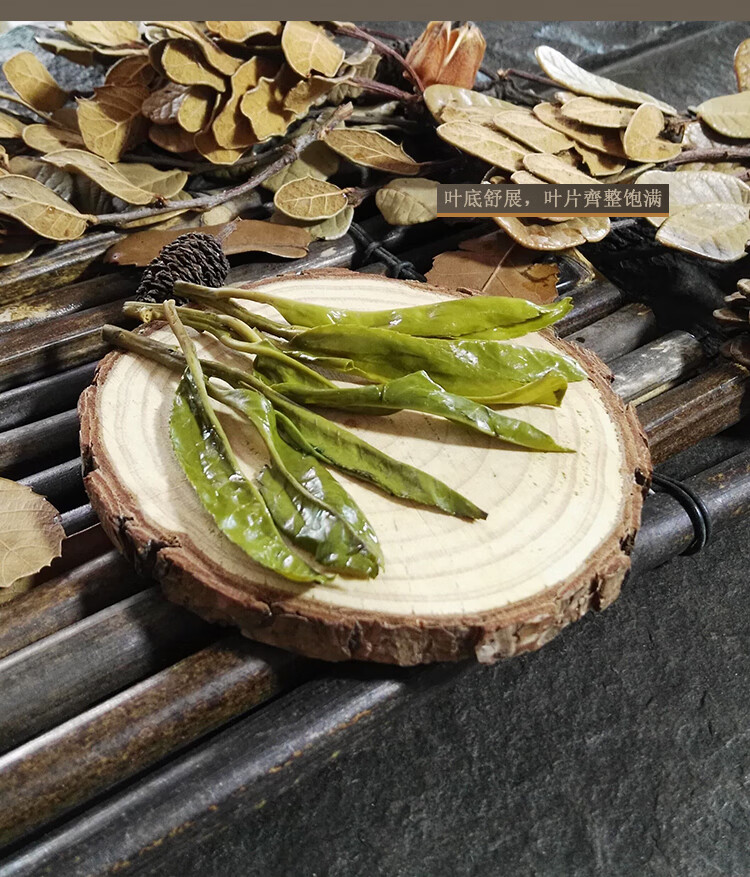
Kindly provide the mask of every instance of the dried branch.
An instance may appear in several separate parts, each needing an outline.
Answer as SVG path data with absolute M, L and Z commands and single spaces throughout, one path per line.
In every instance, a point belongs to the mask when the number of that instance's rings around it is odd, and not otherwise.
M 544 85 L 545 86 L 560 89 L 560 85 L 547 77 L 534 73 L 521 70 L 514 68 L 498 69 L 498 77 L 503 80 L 513 77 L 521 78 Z
M 352 110 L 352 105 L 348 103 L 337 108 L 325 117 L 321 116 L 311 129 L 299 135 L 283 147 L 279 157 L 265 166 L 242 183 L 236 186 L 214 194 L 200 196 L 190 201 L 166 201 L 156 207 L 144 207 L 121 213 L 101 214 L 95 217 L 95 225 L 109 225 L 118 226 L 132 221 L 163 214 L 176 209 L 185 210 L 209 210 L 256 188 L 267 179 L 293 162 L 312 143 L 323 137 L 330 130 L 348 117 Z
M 419 96 L 402 90 L 394 86 L 371 79 L 357 77 L 353 77 L 347 81 L 353 85 L 372 93 L 377 93 L 387 95 L 397 100 L 405 102 L 413 102 L 419 100 Z
M 739 161 L 750 160 L 750 146 L 743 147 L 724 147 L 702 148 L 683 151 L 680 155 L 663 165 L 660 169 L 667 170 L 676 165 L 692 162 L 720 162 L 737 160 Z
M 424 90 L 424 86 L 419 76 L 413 68 L 400 53 L 377 38 L 374 32 L 365 30 L 355 25 L 339 25 L 327 21 L 326 26 L 336 34 L 372 43 L 380 53 L 391 57 L 404 68 L 405 72 L 417 89 L 420 96 Z

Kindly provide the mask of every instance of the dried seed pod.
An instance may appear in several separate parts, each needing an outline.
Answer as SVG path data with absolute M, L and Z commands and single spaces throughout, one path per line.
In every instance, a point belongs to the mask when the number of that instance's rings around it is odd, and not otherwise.
M 138 300 L 149 302 L 160 302 L 173 296 L 174 284 L 179 280 L 215 287 L 224 286 L 229 270 L 229 264 L 219 240 L 211 235 L 192 232 L 179 237 L 163 248 L 159 254 L 145 269 L 136 294 Z

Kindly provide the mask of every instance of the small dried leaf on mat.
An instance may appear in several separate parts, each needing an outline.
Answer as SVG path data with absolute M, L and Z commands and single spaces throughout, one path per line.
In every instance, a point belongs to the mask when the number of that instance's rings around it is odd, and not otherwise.
M 65 21 L 67 32 L 76 39 L 96 46 L 109 47 L 118 47 L 130 43 L 140 42 L 140 37 L 137 26 L 132 21 Z
M 291 181 L 278 189 L 274 196 L 274 203 L 277 209 L 290 217 L 306 221 L 313 221 L 327 219 L 334 216 L 345 208 L 348 202 L 345 192 L 335 185 L 323 180 L 319 180 L 312 177 L 307 177 Z
M 217 46 L 199 29 L 194 21 L 158 21 L 148 23 L 165 28 L 172 33 L 177 33 L 191 42 L 197 47 L 206 63 L 212 68 L 227 76 L 231 76 L 242 62 L 223 51 Z
M 541 154 L 531 154 L 524 157 L 523 163 L 525 168 L 538 177 L 548 182 L 558 184 L 580 184 L 599 185 L 598 181 L 584 173 L 572 167 L 566 162 L 555 155 Z
M 603 239 L 611 229 L 608 217 L 578 217 L 568 219 L 562 222 L 528 219 L 520 217 L 504 217 L 498 216 L 493 219 L 510 237 L 523 246 L 533 250 L 548 251 L 557 251 L 580 245 L 587 242 L 593 242 Z
M 200 85 L 209 87 L 219 92 L 224 92 L 226 88 L 226 80 L 219 74 L 205 66 L 204 60 L 199 48 L 189 40 L 185 39 L 172 40 L 166 45 L 161 55 L 160 62 L 167 77 L 176 83 L 193 86 Z
M 592 97 L 575 97 L 565 102 L 561 108 L 561 113 L 565 117 L 583 124 L 603 128 L 613 128 L 622 129 L 626 128 L 635 111 L 630 107 L 622 106 Z
M 21 138 L 24 127 L 28 127 L 21 121 L 15 117 L 7 113 L 0 111 L 0 138 Z
M 329 131 L 325 138 L 325 144 L 343 157 L 356 164 L 395 174 L 413 175 L 419 172 L 420 165 L 405 152 L 402 147 L 378 132 L 369 130 L 349 128 L 340 128 Z
M 206 86 L 191 86 L 188 92 L 180 105 L 177 116 L 177 123 L 185 131 L 191 133 L 197 133 L 202 130 L 208 125 L 216 103 L 217 96 L 214 90 Z
M 483 93 L 455 86 L 436 84 L 425 89 L 423 97 L 426 105 L 437 122 L 443 121 L 442 113 L 445 108 L 450 107 L 469 110 L 473 108 L 485 111 L 489 109 L 493 115 L 504 110 L 518 111 L 518 106 L 508 101 L 502 100 Z
M 34 37 L 37 43 L 52 54 L 61 56 L 74 63 L 84 66 L 91 66 L 95 60 L 95 53 L 92 47 L 71 40 L 65 39 L 63 35 L 51 36 L 45 34 Z
M 275 192 L 283 185 L 293 180 L 309 177 L 324 180 L 336 173 L 339 168 L 339 157 L 322 141 L 316 141 L 308 146 L 295 161 L 264 181 L 262 185 L 270 191 Z
M 275 224 L 294 226 L 305 230 L 313 240 L 335 240 L 341 238 L 349 231 L 354 215 L 354 208 L 349 205 L 333 217 L 315 222 L 304 222 L 285 215 L 278 210 L 273 213 L 270 221 Z
M 85 145 L 83 139 L 79 134 L 44 123 L 27 125 L 23 128 L 22 137 L 25 144 L 36 151 L 43 153 L 53 152 L 64 148 L 75 147 L 81 147 Z
M 228 42 L 241 43 L 260 35 L 280 36 L 283 26 L 281 21 L 206 21 L 206 25 L 210 32 L 215 34 Z
M 308 21 L 287 21 L 282 34 L 281 43 L 285 58 L 292 69 L 303 77 L 308 77 L 313 71 L 330 77 L 335 75 L 345 58 L 345 52 L 327 34 L 323 28 Z
M 148 135 L 148 139 L 155 144 L 166 151 L 179 154 L 192 151 L 196 148 L 195 141 L 195 135 L 187 132 L 178 125 L 163 126 L 157 125 L 153 125 L 149 128 Z
M 151 203 L 156 199 L 155 193 L 134 184 L 116 168 L 111 164 L 101 157 L 82 150 L 68 149 L 48 154 L 45 161 L 70 172 L 83 174 L 107 192 L 130 204 L 143 205 Z
M 190 135 L 185 132 L 181 133 L 187 138 L 192 138 L 195 147 L 203 157 L 215 164 L 222 165 L 232 165 L 241 158 L 245 151 L 245 148 L 229 148 L 221 147 L 217 142 L 212 130 L 208 129 L 195 135 Z
M 0 477 L 0 588 L 7 588 L 20 578 L 34 574 L 50 564 L 53 559 L 61 555 L 62 540 L 66 537 L 58 513 L 45 498 L 33 492 L 30 488 Z
M 477 124 L 457 121 L 445 123 L 438 127 L 437 132 L 442 139 L 461 150 L 497 167 L 510 171 L 521 170 L 524 156 L 530 154 L 531 150 L 504 135 Z
M 750 186 L 732 175 L 713 171 L 672 173 L 655 169 L 642 173 L 638 178 L 637 183 L 642 185 L 669 184 L 669 193 L 670 215 L 674 215 L 683 209 L 701 204 L 720 203 L 750 206 Z M 666 217 L 648 217 L 649 221 L 657 227 L 664 223 Z
M 105 85 L 118 85 L 122 86 L 137 85 L 150 86 L 157 74 L 153 67 L 151 66 L 147 55 L 134 55 L 123 58 L 115 63 L 107 72 L 105 79 Z
M 293 120 L 293 114 L 286 111 L 283 101 L 283 97 L 275 81 L 265 77 L 260 79 L 258 85 L 246 92 L 240 102 L 240 109 L 243 115 L 250 121 L 254 133 L 258 141 L 262 142 L 271 137 L 283 135 Z
M 63 106 L 68 101 L 68 93 L 61 88 L 38 58 L 32 52 L 24 51 L 13 56 L 3 64 L 3 72 L 7 80 L 18 95 L 34 108 L 44 112 L 51 112 Z
M 669 217 L 659 228 L 656 238 L 662 244 L 703 257 L 723 262 L 731 262 L 736 261 L 746 255 L 746 247 L 750 237 L 750 222 L 747 204 L 705 203 L 688 207 Z
M 124 153 L 145 135 L 147 122 L 140 114 L 141 107 L 149 92 L 144 86 L 134 85 L 128 87 L 112 86 L 103 86 L 95 90 L 95 97 L 91 100 L 78 99 L 78 119 L 82 137 L 87 148 L 109 161 L 118 161 Z
M 396 178 L 379 189 L 375 198 L 378 209 L 389 224 L 408 226 L 430 221 L 437 217 L 437 182 L 424 178 L 407 178 Z
M 626 166 L 626 162 L 615 157 L 607 155 L 603 153 L 592 150 L 580 143 L 574 143 L 574 151 L 582 158 L 592 176 L 597 177 L 607 176 L 621 172 Z
M 20 155 L 13 157 L 8 164 L 10 173 L 34 178 L 65 200 L 69 202 L 73 194 L 73 176 L 60 168 L 56 167 L 40 158 Z
M 592 149 L 622 159 L 626 158 L 618 131 L 613 129 L 599 129 L 576 122 L 562 115 L 560 108 L 550 103 L 539 103 L 534 108 L 534 114 L 547 125 L 565 134 L 571 139 Z
M 43 237 L 59 241 L 76 239 L 83 234 L 91 217 L 85 216 L 37 180 L 21 175 L 7 175 L 0 177 L 0 214 L 16 220 Z
M 188 173 L 179 169 L 159 170 L 149 164 L 132 162 L 123 162 L 115 165 L 115 169 L 133 185 L 164 199 L 172 199 L 183 189 L 188 179 Z
M 626 155 L 632 160 L 643 162 L 658 162 L 670 160 L 681 153 L 682 149 L 680 144 L 659 138 L 664 126 L 664 117 L 660 109 L 652 105 L 643 104 L 635 112 L 622 136 L 622 142 Z
M 565 135 L 546 125 L 531 113 L 524 111 L 503 111 L 495 116 L 493 120 L 494 126 L 500 131 L 510 136 L 537 151 L 545 153 L 556 153 L 573 147 L 573 141 Z
M 750 37 L 740 43 L 735 51 L 734 60 L 734 68 L 739 91 L 746 91 L 750 90 Z
M 750 138 L 750 91 L 743 91 L 736 94 L 725 95 L 712 98 L 704 102 L 697 107 L 697 113 L 700 118 L 715 131 L 727 137 L 734 138 Z
M 143 115 L 155 124 L 167 125 L 176 123 L 179 109 L 189 90 L 187 86 L 169 82 L 161 88 L 153 92 L 144 100 L 141 110 Z

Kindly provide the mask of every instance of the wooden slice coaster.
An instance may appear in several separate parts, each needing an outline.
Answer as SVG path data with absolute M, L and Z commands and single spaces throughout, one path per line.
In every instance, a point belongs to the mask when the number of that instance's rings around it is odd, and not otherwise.
M 336 472 L 370 520 L 382 544 L 386 565 L 375 580 L 335 579 L 331 584 L 308 586 L 292 583 L 258 566 L 217 529 L 179 467 L 170 444 L 168 421 L 178 375 L 132 354 L 110 353 L 101 363 L 93 385 L 80 397 L 81 437 L 86 489 L 106 531 L 125 554 L 160 581 L 167 596 L 211 620 L 236 624 L 249 637 L 315 657 L 331 660 L 359 659 L 406 665 L 474 657 L 483 663 L 537 648 L 590 608 L 604 608 L 620 593 L 651 472 L 647 444 L 634 412 L 610 390 L 608 369 L 596 356 L 544 333 L 517 338 L 513 343 L 560 349 L 580 360 L 590 380 L 571 384 L 560 409 L 524 407 L 510 410 L 578 451 L 574 454 L 539 453 L 515 449 L 451 423 L 407 411 L 393 416 L 335 415 L 339 421 L 384 451 L 441 479 L 489 512 L 487 521 L 468 522 L 398 500 Z M 340 269 L 281 276 L 263 285 L 269 291 L 325 305 L 374 309 L 422 304 L 457 293 Z M 221 419 L 247 474 L 255 476 L 267 459 L 258 439 L 232 412 L 222 411 Z M 235 360 L 239 357 L 202 336 L 197 341 L 203 355 Z M 158 340 L 175 343 L 169 329 L 161 326 L 152 335 Z

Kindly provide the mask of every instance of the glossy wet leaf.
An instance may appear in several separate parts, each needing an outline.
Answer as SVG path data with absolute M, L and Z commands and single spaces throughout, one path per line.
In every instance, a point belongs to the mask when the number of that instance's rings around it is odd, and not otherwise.
M 392 225 L 408 226 L 430 221 L 437 217 L 437 182 L 426 178 L 414 178 L 408 177 L 391 180 L 379 189 L 375 197 L 376 205 L 387 222 Z
M 345 57 L 345 53 L 327 34 L 323 28 L 309 21 L 286 21 L 281 40 L 281 46 L 287 61 L 291 68 L 301 76 L 307 77 L 314 72 L 334 77 Z
M 47 162 L 70 172 L 82 174 L 90 179 L 106 191 L 130 204 L 144 205 L 155 201 L 157 196 L 154 192 L 140 187 L 133 183 L 116 168 L 102 157 L 83 150 L 67 149 L 48 154 L 45 158 Z
M 72 240 L 81 236 L 86 229 L 89 218 L 81 213 L 37 180 L 21 175 L 0 175 L 0 214 L 16 220 L 43 237 L 57 241 Z
M 313 221 L 327 219 L 341 212 L 347 205 L 347 197 L 343 190 L 331 183 L 311 177 L 306 177 L 286 183 L 274 194 L 274 206 L 288 216 L 305 221 Z
M 61 555 L 62 540 L 65 536 L 58 512 L 45 498 L 35 493 L 28 487 L 0 477 L 0 588 L 7 588 L 19 579 L 33 574 L 45 567 L 55 558 Z
M 699 105 L 696 111 L 698 116 L 715 131 L 727 137 L 734 138 L 750 138 L 750 91 L 742 91 L 736 94 L 725 95 L 712 98 Z
M 704 203 L 682 209 L 666 219 L 657 232 L 656 239 L 665 245 L 700 256 L 723 262 L 737 261 L 746 255 L 746 247 L 750 239 L 750 222 L 747 204 Z
M 14 55 L 2 65 L 3 73 L 11 86 L 17 94 L 33 107 L 44 112 L 51 112 L 61 107 L 67 102 L 68 96 L 67 92 L 61 88 L 42 63 L 32 52 L 24 51 Z
M 420 165 L 405 152 L 402 147 L 376 131 L 352 128 L 337 128 L 326 134 L 325 143 L 339 155 L 356 164 L 390 173 L 408 176 L 418 173 Z

